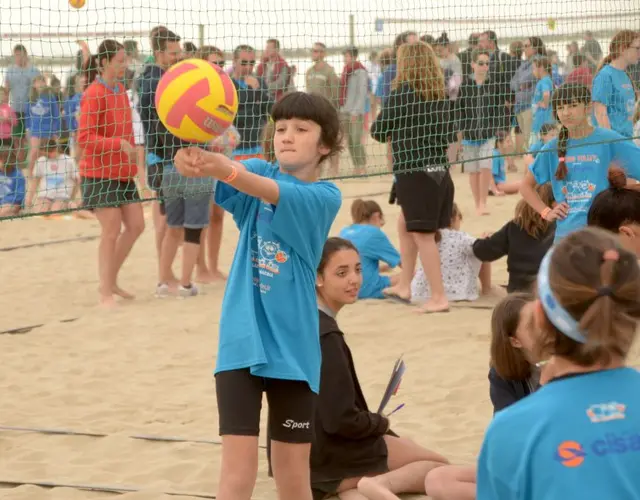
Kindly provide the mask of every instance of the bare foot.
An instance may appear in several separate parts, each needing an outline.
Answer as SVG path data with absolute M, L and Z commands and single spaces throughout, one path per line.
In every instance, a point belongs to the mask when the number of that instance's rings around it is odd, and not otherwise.
M 401 301 L 409 303 L 411 298 L 411 292 L 410 288 L 405 288 L 398 286 L 400 285 L 396 285 L 383 289 L 383 293 L 386 297 L 391 298 L 399 299 Z
M 196 272 L 195 281 L 195 282 L 203 284 L 209 284 L 215 280 L 215 278 L 213 274 L 208 271 L 204 272 Z
M 131 300 L 136 299 L 134 295 L 124 290 L 117 285 L 115 285 L 112 290 L 113 294 L 114 294 L 126 300 Z
M 110 295 L 100 295 L 100 306 L 107 309 L 110 309 L 116 306 L 117 304 L 113 296 L 114 295 L 108 294 Z
M 214 278 L 214 280 L 226 281 L 227 279 L 227 275 L 219 270 L 215 270 L 211 272 L 211 273 Z
M 418 308 L 417 312 L 422 314 L 443 313 L 449 311 L 449 304 L 446 299 L 436 300 L 430 299 L 424 304 Z
M 394 494 L 374 478 L 368 477 L 364 477 L 358 482 L 357 487 L 358 492 L 370 500 L 400 500 L 399 497 Z
M 486 206 L 481 206 L 476 208 L 476 214 L 480 216 L 483 216 L 490 215 L 490 213 Z

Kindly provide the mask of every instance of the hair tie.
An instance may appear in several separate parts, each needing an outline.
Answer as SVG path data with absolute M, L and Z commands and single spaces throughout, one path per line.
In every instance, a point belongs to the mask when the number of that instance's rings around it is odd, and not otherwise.
M 272 116 L 270 114 L 268 120 L 270 124 L 273 124 L 274 122 L 274 120 Z
M 613 297 L 614 294 L 613 289 L 609 286 L 602 286 L 597 289 L 597 297 Z
M 605 261 L 614 261 L 614 262 L 619 260 L 620 256 L 618 251 L 614 249 L 610 249 L 603 252 L 602 260 Z

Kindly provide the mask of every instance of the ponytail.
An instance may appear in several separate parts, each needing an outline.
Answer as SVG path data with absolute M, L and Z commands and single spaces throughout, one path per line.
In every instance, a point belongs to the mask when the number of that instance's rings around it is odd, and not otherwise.
M 555 173 L 555 178 L 558 180 L 564 180 L 568 174 L 568 170 L 565 157 L 567 152 L 567 144 L 569 136 L 569 132 L 567 128 L 562 124 L 558 138 L 557 146 L 558 152 L 558 160 L 559 160 L 557 169 Z
M 597 75 L 603 67 L 610 64 L 613 60 L 613 56 L 611 53 L 605 57 L 600 63 L 597 67 L 596 72 Z

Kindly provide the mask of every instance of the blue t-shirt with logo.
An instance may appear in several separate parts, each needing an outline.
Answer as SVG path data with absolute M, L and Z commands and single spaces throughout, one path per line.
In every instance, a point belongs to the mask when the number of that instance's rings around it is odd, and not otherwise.
M 633 137 L 633 118 L 635 102 L 635 93 L 632 81 L 626 71 L 620 70 L 615 68 L 610 65 L 605 65 L 597 74 L 593 80 L 592 91 L 592 101 L 600 103 L 606 106 L 611 129 L 627 137 Z
M 640 372 L 631 368 L 621 368 L 562 378 L 552 381 L 534 393 L 496 414 L 486 432 L 478 462 L 477 477 L 477 500 L 501 500 L 632 499 L 640 498 L 640 381 Z
M 585 138 L 568 140 L 565 160 L 568 170 L 566 178 L 558 181 L 554 176 L 558 166 L 557 137 L 550 141 L 545 145 L 529 168 L 538 184 L 551 182 L 554 198 L 558 202 L 566 202 L 569 206 L 569 212 L 567 217 L 556 222 L 555 242 L 572 232 L 586 226 L 588 211 L 595 196 L 609 187 L 607 172 L 613 160 L 627 172 L 628 176 L 634 179 L 640 178 L 640 149 L 632 141 L 626 140 L 618 133 L 608 129 L 595 128 L 591 135 Z
M 29 131 L 32 137 L 44 138 L 49 139 L 60 134 L 61 129 L 60 105 L 58 100 L 54 95 L 45 93 L 29 104 L 26 111 L 26 127 Z
M 498 150 L 494 148 L 493 152 L 492 165 L 492 174 L 496 185 L 506 182 L 505 162 L 504 158 Z
M 548 106 L 544 108 L 540 106 L 544 99 L 544 94 L 548 92 L 550 95 L 553 91 L 553 82 L 550 76 L 545 76 L 537 82 L 532 102 L 532 110 L 533 114 L 532 131 L 534 133 L 539 134 L 542 127 L 545 123 L 551 123 L 554 121 L 553 116 L 553 111 L 550 98 Z
M 240 234 L 222 305 L 216 373 L 249 367 L 252 375 L 278 379 L 306 381 L 314 393 L 319 391 L 321 354 L 318 331 L 317 301 L 315 288 L 317 268 L 328 233 L 341 204 L 341 193 L 334 184 L 327 182 L 306 183 L 290 175 L 280 172 L 277 166 L 260 159 L 253 159 L 242 162 L 249 172 L 275 180 L 279 187 L 279 200 L 276 206 L 241 192 L 220 181 L 215 188 L 215 202 L 232 215 Z
M 371 298 L 385 298 L 381 291 L 391 285 L 389 277 L 380 275 L 379 266 L 381 261 L 393 268 L 400 264 L 400 255 L 391 243 L 385 233 L 378 227 L 367 224 L 353 224 L 342 229 L 339 237 L 349 240 L 356 246 L 361 258 L 363 282 L 358 297 L 362 299 Z
M 0 170 L 0 205 L 22 206 L 25 200 L 26 188 L 26 183 L 25 178 L 20 169 L 15 168 L 10 171 Z

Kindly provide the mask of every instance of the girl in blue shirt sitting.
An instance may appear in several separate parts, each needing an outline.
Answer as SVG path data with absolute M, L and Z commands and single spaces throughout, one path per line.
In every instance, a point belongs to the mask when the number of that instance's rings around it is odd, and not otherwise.
M 550 221 L 557 220 L 555 238 L 556 242 L 571 232 L 581 228 L 587 224 L 587 215 L 593 199 L 599 193 L 608 187 L 607 169 L 614 160 L 634 179 L 640 179 L 640 149 L 631 141 L 626 141 L 623 136 L 611 130 L 593 127 L 588 119 L 592 112 L 591 93 L 587 87 L 577 84 L 567 83 L 554 92 L 552 99 L 553 110 L 562 125 L 558 138 L 552 140 L 544 146 L 526 173 L 522 182 L 521 195 L 544 218 Z M 545 205 L 535 191 L 535 185 L 551 182 L 554 198 L 557 203 L 553 208 Z
M 319 389 L 321 358 L 316 291 L 316 272 L 328 233 L 341 204 L 341 193 L 333 183 L 319 181 L 320 164 L 341 151 L 341 129 L 337 111 L 330 101 L 319 95 L 291 92 L 272 107 L 274 163 L 255 158 L 241 162 L 195 147 L 181 149 L 175 157 L 175 166 L 183 177 L 216 177 L 215 202 L 232 215 L 240 234 L 222 305 L 216 366 L 216 393 L 223 450 L 218 496 L 227 499 L 251 498 L 258 467 L 258 441 L 263 391 L 267 395 L 269 414 L 270 457 L 277 488 L 282 498 L 311 500 L 310 473 L 310 445 L 313 435 L 314 406 Z
M 340 237 L 351 241 L 357 248 L 362 260 L 362 266 L 363 282 L 358 297 L 362 299 L 371 298 L 385 298 L 382 290 L 397 283 L 398 277 L 381 275 L 381 262 L 385 264 L 387 269 L 396 268 L 400 263 L 400 256 L 398 252 L 393 246 L 386 235 L 381 229 L 385 222 L 382 210 L 378 203 L 372 200 L 357 199 L 352 203 L 351 212 L 353 224 L 344 228 L 340 233 Z
M 638 470 L 640 449 L 640 373 L 625 364 L 635 338 L 640 316 L 640 270 L 636 255 L 622 247 L 615 235 L 598 228 L 585 228 L 567 236 L 545 256 L 538 274 L 537 288 L 538 296 L 533 309 L 535 327 L 534 350 L 542 363 L 539 390 L 497 414 L 487 429 L 478 461 L 477 482 L 477 500 L 563 500 L 569 498 L 640 499 L 640 477 Z
M 24 203 L 26 187 L 24 175 L 16 165 L 16 160 L 15 152 L 8 149 L 4 149 L 0 151 L 0 218 L 14 216 L 19 213 Z
M 507 179 L 505 165 L 505 159 L 514 152 L 514 145 L 509 131 L 498 131 L 496 133 L 495 148 L 493 151 L 492 166 L 492 178 L 490 188 L 490 192 L 497 196 L 501 196 L 505 195 L 518 193 L 520 188 L 520 181 L 514 181 L 508 182 Z

